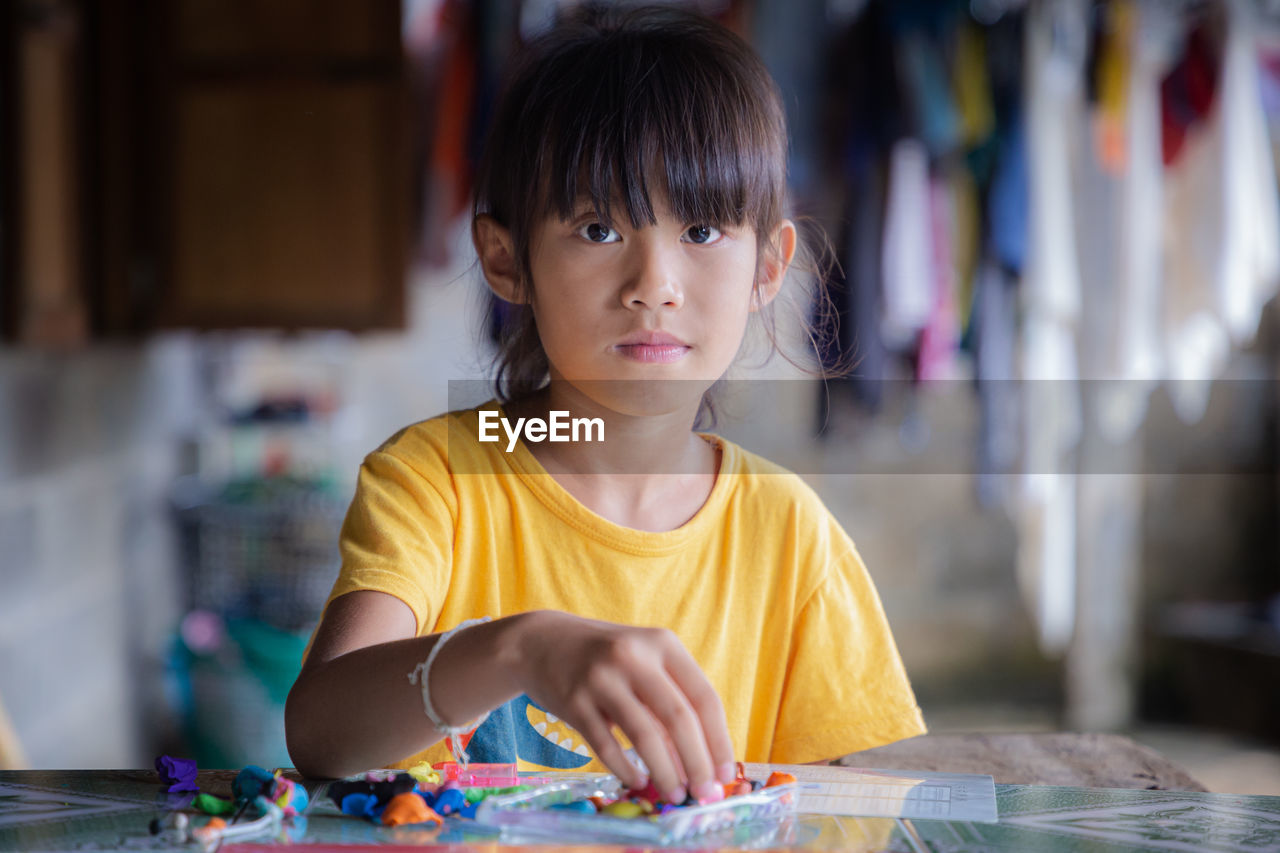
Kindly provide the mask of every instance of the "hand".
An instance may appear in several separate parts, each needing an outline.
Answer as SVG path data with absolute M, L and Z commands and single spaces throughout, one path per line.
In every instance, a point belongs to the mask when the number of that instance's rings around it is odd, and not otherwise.
M 587 619 L 558 611 L 529 612 L 521 629 L 520 681 L 522 690 L 544 708 L 562 718 L 585 738 L 601 761 L 628 787 L 640 788 L 649 782 L 624 754 L 611 729 L 615 724 L 627 737 L 648 768 L 652 782 L 668 801 L 680 803 L 687 791 L 700 800 L 713 798 L 714 782 L 727 783 L 735 777 L 734 756 L 721 701 L 705 675 L 677 637 L 668 629 L 635 627 Z

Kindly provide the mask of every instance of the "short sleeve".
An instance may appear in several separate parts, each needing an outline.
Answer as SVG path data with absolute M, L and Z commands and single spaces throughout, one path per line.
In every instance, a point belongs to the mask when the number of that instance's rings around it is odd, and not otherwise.
M 770 758 L 773 763 L 804 763 L 830 759 L 924 733 L 926 728 L 872 581 L 853 544 L 844 539 L 849 549 L 832 564 L 802 606 L 793 634 L 785 686 Z
M 354 497 L 347 513 L 340 536 L 341 570 L 328 601 L 358 589 L 385 592 L 403 601 L 414 613 L 419 635 L 434 626 L 451 575 L 456 509 L 447 474 L 434 478 L 392 453 L 382 449 L 368 456 L 361 468 Z

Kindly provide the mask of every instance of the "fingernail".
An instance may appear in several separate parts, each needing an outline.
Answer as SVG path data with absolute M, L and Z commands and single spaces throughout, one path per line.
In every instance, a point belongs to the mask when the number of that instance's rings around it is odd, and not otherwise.
M 722 785 L 714 780 L 709 780 L 696 786 L 692 789 L 692 793 L 699 803 L 704 804 L 718 802 L 724 799 L 724 789 Z
M 717 773 L 719 781 L 725 785 L 732 783 L 736 778 L 736 765 L 732 762 L 728 762 L 719 766 Z
M 684 786 L 676 786 L 667 798 L 667 802 L 678 805 L 684 803 L 687 797 L 687 796 Z

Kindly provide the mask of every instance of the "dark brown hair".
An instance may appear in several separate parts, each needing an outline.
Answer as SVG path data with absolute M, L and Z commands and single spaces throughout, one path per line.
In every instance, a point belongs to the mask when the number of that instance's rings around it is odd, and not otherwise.
M 551 215 L 568 219 L 581 199 L 589 199 L 604 225 L 624 214 L 634 228 L 656 223 L 652 192 L 665 194 L 673 214 L 685 222 L 724 226 L 751 225 L 757 234 L 760 252 L 773 250 L 766 241 L 783 218 L 786 183 L 787 130 L 779 90 L 755 52 L 734 33 L 695 13 L 667 6 L 608 8 L 592 6 L 579 9 L 523 48 L 498 104 L 475 178 L 473 217 L 491 216 L 511 233 L 520 288 L 529 288 L 529 240 L 534 224 Z M 529 305 L 504 306 L 507 319 L 499 335 L 496 392 L 503 401 L 522 398 L 545 385 L 549 367 Z

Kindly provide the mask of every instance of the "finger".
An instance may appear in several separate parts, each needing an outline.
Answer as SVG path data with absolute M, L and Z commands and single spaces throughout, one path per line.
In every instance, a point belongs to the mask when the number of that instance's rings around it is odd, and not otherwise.
M 715 773 L 699 716 L 695 712 L 687 698 L 665 669 L 659 669 L 632 682 L 637 695 L 664 730 L 675 755 L 675 770 L 682 778 L 687 779 L 690 792 L 700 799 L 714 799 L 707 785 L 713 781 Z
M 645 787 L 649 780 L 645 775 L 626 755 L 612 731 L 612 724 L 593 707 L 574 715 L 573 719 L 566 717 L 566 721 L 584 737 L 598 758 L 627 788 L 636 789 Z
M 678 689 L 687 700 L 698 720 L 712 769 L 707 778 L 715 778 L 723 784 L 731 782 L 736 776 L 735 756 L 722 701 L 705 674 L 681 643 L 678 648 L 664 659 L 666 670 Z
M 598 693 L 601 709 L 618 726 L 631 742 L 636 752 L 648 767 L 650 779 L 664 798 L 669 802 L 678 803 L 685 799 L 686 792 L 678 769 L 671 756 L 666 738 L 659 723 L 629 685 L 622 684 L 615 688 L 602 690 Z

